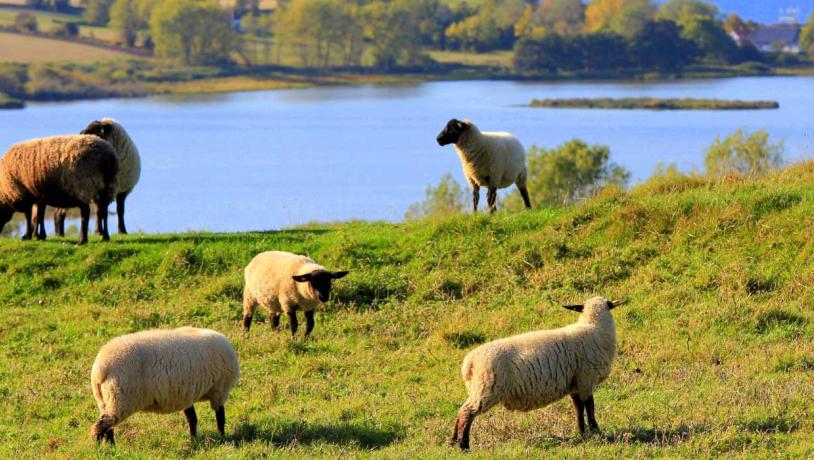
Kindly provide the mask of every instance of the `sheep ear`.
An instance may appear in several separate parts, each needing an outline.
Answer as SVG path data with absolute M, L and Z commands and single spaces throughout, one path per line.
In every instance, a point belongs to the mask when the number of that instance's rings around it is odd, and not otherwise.
M 337 271 L 339 272 L 335 272 L 331 273 L 331 278 L 334 279 L 339 279 L 344 277 L 349 274 L 349 271 Z
M 608 301 L 608 309 L 610 310 L 615 308 L 626 303 L 628 301 L 626 300 L 619 300 L 615 301 Z
M 292 279 L 297 282 L 306 282 L 310 281 L 311 275 L 309 274 L 305 274 L 303 275 L 298 275 L 292 276 Z
M 583 312 L 584 306 L 582 305 L 563 305 L 563 308 L 580 313 Z

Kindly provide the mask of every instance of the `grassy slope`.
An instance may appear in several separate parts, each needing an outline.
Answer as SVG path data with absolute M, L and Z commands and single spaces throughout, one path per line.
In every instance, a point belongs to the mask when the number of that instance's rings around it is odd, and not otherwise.
M 195 456 L 204 458 L 349 456 L 447 458 L 455 453 L 445 445 L 456 410 L 466 397 L 458 369 L 465 353 L 478 342 L 530 330 L 561 326 L 575 320 L 574 314 L 555 306 L 599 294 L 632 301 L 616 312 L 620 352 L 614 371 L 596 395 L 602 435 L 578 437 L 569 401 L 525 414 L 496 409 L 475 421 L 472 458 L 604 458 L 665 456 L 676 457 L 769 457 L 779 452 L 796 457 L 814 456 L 814 312 L 814 245 L 810 237 L 814 217 L 814 166 L 812 162 L 757 182 L 733 180 L 720 183 L 691 179 L 649 184 L 626 194 L 607 194 L 577 209 L 459 217 L 403 225 L 355 223 L 251 234 L 131 236 L 80 248 L 61 241 L 34 242 L 0 241 L 0 309 L 0 458 L 49 454 L 68 458 L 95 457 L 96 449 L 87 432 L 98 414 L 88 384 L 90 366 L 100 345 L 117 335 L 151 327 L 207 326 L 227 333 L 240 355 L 243 375 L 227 406 L 227 440 L 217 440 L 213 413 L 204 403 L 198 407 L 202 439 L 194 444 L 187 438 L 184 416 L 137 414 L 117 430 L 119 457 Z M 338 283 L 333 299 L 318 316 L 314 340 L 297 342 L 258 323 L 246 338 L 239 331 L 242 268 L 256 252 L 272 248 L 307 253 L 331 267 L 352 269 L 352 275 Z

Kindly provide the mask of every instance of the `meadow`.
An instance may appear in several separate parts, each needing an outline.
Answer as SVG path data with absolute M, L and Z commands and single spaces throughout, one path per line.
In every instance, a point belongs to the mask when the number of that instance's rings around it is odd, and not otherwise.
M 91 62 L 123 58 L 130 55 L 110 49 L 62 40 L 40 37 L 0 32 L 0 40 L 4 44 L 0 49 L 0 62 L 40 63 L 45 62 Z
M 461 455 L 447 445 L 456 411 L 466 396 L 458 368 L 466 352 L 484 341 L 535 329 L 559 327 L 573 322 L 577 315 L 558 306 L 597 295 L 630 300 L 615 312 L 620 352 L 611 375 L 595 394 L 601 434 L 578 435 L 570 401 L 563 400 L 543 410 L 515 414 L 498 407 L 475 421 L 470 458 L 629 458 L 662 457 L 721 458 L 813 457 L 814 453 L 814 312 L 814 249 L 810 232 L 814 218 L 814 163 L 803 163 L 760 179 L 685 177 L 661 177 L 627 191 L 607 191 L 578 207 L 492 215 L 463 215 L 399 224 L 352 222 L 256 233 L 131 235 L 76 248 L 74 239 L 40 242 L 0 241 L 0 309 L 0 458 L 154 458 L 158 457 L 227 458 L 279 457 L 284 458 L 449 458 Z M 97 447 L 88 430 L 99 414 L 89 388 L 90 367 L 100 346 L 117 335 L 150 328 L 198 325 L 223 331 L 232 341 L 241 360 L 242 376 L 227 405 L 227 436 L 219 438 L 211 409 L 199 404 L 199 440 L 190 441 L 183 415 L 137 414 L 118 427 L 116 448 Z M 292 340 L 287 332 L 271 330 L 263 314 L 247 336 L 240 331 L 242 269 L 257 252 L 274 249 L 306 253 L 331 269 L 349 269 L 352 274 L 336 283 L 332 299 L 318 315 L 313 338 Z

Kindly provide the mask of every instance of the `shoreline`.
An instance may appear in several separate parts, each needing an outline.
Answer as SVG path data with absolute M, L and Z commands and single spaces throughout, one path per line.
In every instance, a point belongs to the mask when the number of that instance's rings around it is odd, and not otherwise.
M 751 68 L 691 67 L 680 73 L 665 73 L 630 71 L 595 73 L 544 74 L 517 74 L 501 69 L 471 66 L 451 65 L 437 71 L 410 71 L 382 73 L 369 72 L 364 69 L 343 70 L 324 72 L 292 68 L 256 69 L 250 72 L 218 73 L 217 69 L 211 71 L 210 76 L 175 80 L 134 80 L 121 87 L 113 87 L 98 93 L 98 97 L 89 96 L 88 92 L 78 93 L 55 93 L 0 99 L 0 110 L 24 109 L 27 102 L 41 103 L 86 101 L 106 99 L 121 99 L 157 96 L 223 94 L 245 92 L 316 88 L 326 86 L 380 85 L 401 85 L 443 81 L 473 81 L 480 80 L 532 82 L 671 82 L 688 80 L 751 77 L 775 77 L 814 76 L 814 65 L 760 69 Z

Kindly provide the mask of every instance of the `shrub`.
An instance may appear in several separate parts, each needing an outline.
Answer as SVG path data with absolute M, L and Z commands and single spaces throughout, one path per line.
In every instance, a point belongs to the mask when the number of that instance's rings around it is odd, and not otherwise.
M 732 173 L 750 176 L 763 174 L 781 166 L 783 162 L 784 147 L 783 142 L 771 143 L 768 132 L 763 128 L 752 133 L 748 133 L 743 130 L 739 130 L 724 139 L 717 138 L 713 145 L 708 148 L 705 160 L 707 174 L 714 176 L 720 176 Z
M 34 14 L 24 11 L 16 15 L 15 20 L 14 28 L 18 31 L 22 32 L 35 33 L 38 29 L 38 25 L 36 17 Z

